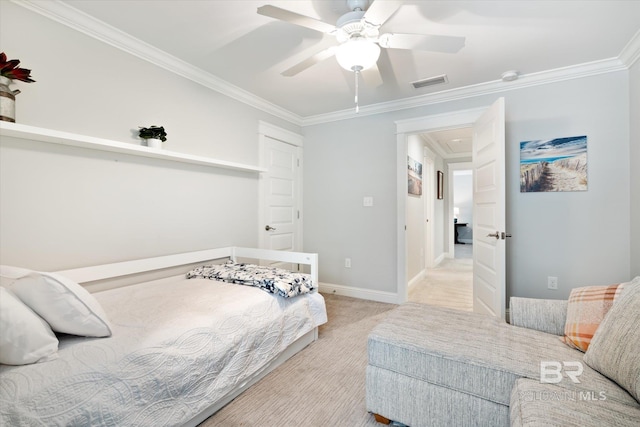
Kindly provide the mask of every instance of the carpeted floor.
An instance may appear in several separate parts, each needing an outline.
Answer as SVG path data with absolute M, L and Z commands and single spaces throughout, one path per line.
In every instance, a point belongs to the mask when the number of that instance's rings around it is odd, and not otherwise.
M 466 311 L 473 311 L 473 272 L 472 245 L 463 245 L 455 244 L 455 258 L 442 261 L 436 268 L 428 270 L 426 276 L 420 281 L 414 284 L 408 289 L 408 301 L 441 306 Z
M 297 354 L 218 412 L 203 422 L 200 427 L 226 426 L 323 427 L 327 426 L 370 427 L 381 427 L 365 409 L 365 372 L 367 361 L 366 345 L 368 333 L 395 305 L 333 295 L 325 295 L 329 322 L 319 328 L 319 339 Z

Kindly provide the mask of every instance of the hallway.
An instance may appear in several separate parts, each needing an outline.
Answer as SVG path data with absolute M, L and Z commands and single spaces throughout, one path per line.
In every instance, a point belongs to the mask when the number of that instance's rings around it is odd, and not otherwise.
M 410 287 L 408 294 L 408 301 L 429 304 L 467 311 L 473 311 L 473 293 L 472 276 L 473 260 L 472 245 L 455 244 L 455 258 L 442 261 L 436 268 L 429 270 L 426 278 Z

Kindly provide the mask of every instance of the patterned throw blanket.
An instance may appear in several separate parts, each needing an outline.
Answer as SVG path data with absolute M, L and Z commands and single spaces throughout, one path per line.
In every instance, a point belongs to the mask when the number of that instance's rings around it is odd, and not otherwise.
M 288 298 L 314 291 L 318 288 L 312 281 L 309 274 L 295 273 L 279 268 L 260 266 L 251 264 L 235 263 L 229 260 L 227 263 L 218 265 L 209 265 L 196 268 L 187 273 L 186 279 L 201 278 L 257 287 L 267 292 Z

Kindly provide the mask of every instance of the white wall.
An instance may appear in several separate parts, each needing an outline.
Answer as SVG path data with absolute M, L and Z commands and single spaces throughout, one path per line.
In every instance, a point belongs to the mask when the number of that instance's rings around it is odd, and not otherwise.
M 447 243 L 449 235 L 448 208 L 445 197 L 448 192 L 448 187 L 450 184 L 446 178 L 448 173 L 443 158 L 436 155 L 434 165 L 434 176 L 432 177 L 434 189 L 434 234 L 434 260 L 442 260 L 448 253 L 452 252 Z M 443 185 L 443 199 L 437 199 L 437 171 L 442 171 L 445 178 Z
M 630 231 L 631 241 L 631 277 L 640 276 L 640 60 L 637 60 L 630 71 L 630 155 L 631 193 L 631 227 Z
M 538 297 L 566 297 L 572 287 L 615 283 L 629 279 L 630 255 L 627 248 L 630 243 L 630 206 L 629 202 L 630 174 L 628 158 L 629 142 L 629 89 L 627 72 L 618 72 L 534 88 L 527 104 L 522 103 L 526 98 L 507 100 L 507 162 L 511 167 L 507 172 L 507 228 L 513 235 L 508 252 L 507 278 L 510 292 L 515 295 Z M 588 135 L 588 192 L 520 193 L 518 182 L 519 149 L 516 142 L 570 135 Z M 559 291 L 546 290 L 547 276 L 558 276 Z
M 409 136 L 408 147 L 408 156 L 417 161 L 423 164 L 423 191 L 422 195 L 407 194 L 407 276 L 410 281 L 423 272 L 424 268 L 425 232 L 424 222 L 425 214 L 424 209 L 425 185 L 430 185 L 430 181 L 431 177 L 426 176 L 426 169 L 423 160 L 424 154 L 424 144 L 420 137 L 416 135 Z
M 394 121 L 486 106 L 502 95 L 506 100 L 506 131 L 507 229 L 514 237 L 508 242 L 507 277 L 508 295 L 557 298 L 567 297 L 572 287 L 591 284 L 606 284 L 629 279 L 630 253 L 629 91 L 628 72 L 617 72 L 399 111 L 391 113 L 305 127 L 305 207 L 322 206 L 310 215 L 308 208 L 305 226 L 305 247 L 321 253 L 321 280 L 343 285 L 396 292 L 395 223 L 396 178 L 395 159 L 396 142 Z M 589 191 L 576 193 L 519 193 L 519 141 L 583 134 L 588 135 L 589 171 Z M 373 210 L 362 210 L 361 196 L 376 191 L 377 203 Z M 547 290 L 545 278 L 550 275 L 559 277 L 559 291 Z M 342 258 L 347 255 L 360 259 L 356 268 L 344 269 Z
M 507 264 L 509 295 L 566 298 L 571 287 L 589 284 L 604 284 L 628 279 L 633 256 L 633 270 L 638 274 L 640 190 L 637 168 L 630 172 L 629 153 L 634 166 L 639 162 L 638 95 L 638 63 L 630 73 L 623 71 L 437 104 L 385 114 L 305 127 L 304 205 L 305 209 L 304 250 L 320 252 L 321 281 L 396 293 L 396 129 L 394 121 L 490 105 L 499 96 L 506 97 L 507 125 L 507 227 L 514 236 L 509 244 Z M 0 156 L 0 262 L 44 269 L 65 268 L 233 244 L 253 245 L 257 242 L 257 178 L 240 173 L 212 170 L 7 139 L 3 138 Z M 299 133 L 298 127 L 228 98 L 4 0 L 0 4 L 0 36 L 3 51 L 32 70 L 36 83 L 19 85 L 17 117 L 20 123 L 136 143 L 135 128 L 144 125 L 165 125 L 169 134 L 168 149 L 252 164 L 257 162 L 257 122 L 263 120 Z M 589 191 L 578 193 L 519 194 L 519 141 L 572 135 L 587 134 L 589 147 Z M 546 275 L 559 276 L 559 291 L 546 290 Z M 374 208 L 363 208 L 362 196 L 374 196 Z M 444 216 L 444 202 L 436 203 L 436 215 Z M 352 258 L 352 269 L 344 269 L 344 257 Z
M 305 250 L 320 253 L 320 281 L 330 283 L 374 290 L 395 292 L 396 258 L 396 147 L 388 138 L 395 138 L 395 126 L 392 121 L 370 116 L 347 121 L 339 121 L 328 124 L 305 128 L 304 208 L 305 212 L 304 239 Z M 362 198 L 367 195 L 374 197 L 374 207 L 362 207 Z M 352 269 L 344 268 L 344 257 L 352 258 Z
M 0 153 L 0 261 L 4 264 L 21 265 L 39 269 L 60 269 L 230 245 L 258 245 L 258 226 L 257 221 L 258 175 L 92 151 L 2 137 Z M 9 58 L 19 58 L 23 67 L 30 68 L 36 83 L 15 83 L 22 93 L 17 96 L 17 121 L 23 124 L 139 144 L 137 126 L 164 125 L 168 133 L 167 149 L 255 165 L 258 161 L 258 121 L 263 120 L 299 133 L 298 127 L 206 88 L 14 4 L 3 0 L 0 4 L 0 41 Z

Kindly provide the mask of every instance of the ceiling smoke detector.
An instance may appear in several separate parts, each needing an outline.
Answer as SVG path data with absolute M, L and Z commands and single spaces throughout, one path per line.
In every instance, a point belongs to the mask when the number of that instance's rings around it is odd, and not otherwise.
M 510 70 L 503 73 L 501 77 L 502 81 L 507 82 L 513 81 L 518 79 L 519 75 L 519 72 L 514 70 Z

